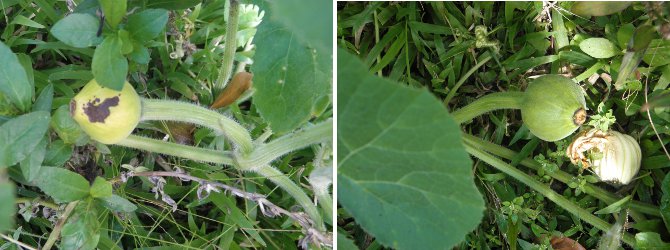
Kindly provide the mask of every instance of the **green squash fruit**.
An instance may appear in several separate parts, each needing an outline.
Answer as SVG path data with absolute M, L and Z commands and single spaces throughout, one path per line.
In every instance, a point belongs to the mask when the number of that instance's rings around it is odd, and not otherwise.
M 521 109 L 522 118 L 524 123 L 533 134 L 539 138 L 546 141 L 558 141 L 568 136 L 578 129 L 586 120 L 585 101 L 581 88 L 569 78 L 558 75 L 546 75 L 533 80 L 525 91 L 523 103 Z
M 139 122 L 141 115 L 141 102 L 139 96 L 129 82 L 125 82 L 122 90 L 118 91 L 100 86 L 97 82 L 93 79 L 83 87 L 79 93 L 74 97 L 70 103 L 70 113 L 73 118 L 90 137 L 95 140 L 105 144 L 113 144 L 118 142 L 125 138 L 132 132 Z

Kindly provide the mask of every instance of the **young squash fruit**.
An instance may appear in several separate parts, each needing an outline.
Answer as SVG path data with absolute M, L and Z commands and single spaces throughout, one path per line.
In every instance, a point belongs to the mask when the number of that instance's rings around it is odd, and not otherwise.
M 130 83 L 126 81 L 121 91 L 112 90 L 101 86 L 93 79 L 83 87 L 79 93 L 74 97 L 70 103 L 70 113 L 73 118 L 90 137 L 95 140 L 105 144 L 113 144 L 118 142 L 127 137 L 132 132 L 139 122 L 141 115 L 141 102 L 140 98 Z
M 578 129 L 586 120 L 585 101 L 581 88 L 569 78 L 558 75 L 544 75 L 532 81 L 529 85 L 524 94 L 524 99 L 522 102 L 521 111 L 523 122 L 534 135 L 543 140 L 548 141 L 558 141 L 568 136 Z

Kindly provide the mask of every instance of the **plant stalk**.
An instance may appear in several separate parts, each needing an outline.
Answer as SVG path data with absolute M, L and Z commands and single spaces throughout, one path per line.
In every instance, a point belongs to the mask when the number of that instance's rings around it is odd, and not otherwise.
M 522 105 L 524 94 L 523 92 L 509 91 L 511 92 L 501 92 L 488 94 L 461 108 L 451 113 L 456 122 L 459 124 L 466 122 L 478 116 L 491 111 L 501 109 L 520 109 Z
M 214 85 L 215 95 L 213 96 L 217 96 L 224 88 L 226 83 L 230 77 L 232 71 L 234 60 L 234 56 L 237 48 L 236 39 L 237 30 L 238 26 L 239 8 L 239 4 L 238 0 L 230 0 L 230 4 L 227 23 L 226 27 L 225 42 L 225 46 L 222 60 L 223 64 L 219 70 L 218 77 Z
M 301 205 L 305 211 L 313 221 L 316 228 L 321 231 L 326 231 L 325 226 L 321 217 L 316 207 L 309 197 L 303 191 L 303 190 L 279 170 L 269 165 L 264 165 L 254 169 L 254 172 L 270 180 L 278 186 L 285 190 L 288 193 L 295 199 L 297 203 Z
M 135 135 L 131 135 L 114 145 L 116 145 L 143 150 L 190 159 L 197 161 L 203 161 L 220 164 L 229 165 L 233 165 L 234 163 L 233 157 L 231 153 L 183 145 Z
M 582 220 L 605 232 L 609 230 L 612 225 L 601 219 L 567 199 L 563 196 L 555 192 L 544 184 L 527 175 L 521 171 L 497 158 L 477 148 L 478 146 L 466 143 L 466 151 L 472 155 L 525 184 L 541 194 L 561 207 L 565 210 L 573 214 Z M 628 233 L 623 233 L 622 240 L 627 244 L 633 247 L 635 246 L 635 240 L 633 236 Z
M 475 136 L 463 133 L 464 141 L 482 150 L 497 156 L 499 156 L 509 160 L 513 159 L 518 153 L 504 147 L 481 139 Z M 611 204 L 618 201 L 623 198 L 615 195 L 590 183 L 586 183 L 584 187 L 584 192 L 608 204 Z M 656 216 L 660 216 L 660 210 L 655 206 L 635 200 L 631 200 L 629 204 L 631 209 L 645 214 Z M 557 180 L 566 184 L 576 178 L 571 175 L 561 170 L 557 170 L 553 172 L 546 171 L 546 174 Z M 530 159 L 525 159 L 520 162 L 520 164 L 532 169 L 537 170 L 541 169 L 540 164 L 534 160 Z
M 331 222 L 335 221 L 334 220 L 333 213 L 333 200 L 331 196 L 327 191 L 326 189 L 326 192 L 318 191 L 320 190 L 315 190 L 315 195 L 317 199 L 319 205 L 323 211 L 325 216 L 325 220 Z
M 142 99 L 142 121 L 154 120 L 173 121 L 185 122 L 195 124 L 209 128 L 215 131 L 218 136 L 222 134 L 231 140 L 240 149 L 243 154 L 248 154 L 253 150 L 253 146 L 251 138 L 247 130 L 242 126 L 233 120 L 213 110 L 190 103 L 169 100 L 151 99 Z
M 64 212 L 61 216 L 57 223 L 54 227 L 47 240 L 47 241 L 41 249 L 44 250 L 50 250 L 50 249 L 55 243 L 60 236 L 60 235 L 62 228 L 70 215 L 74 210 L 79 202 L 80 201 L 74 201 L 69 203 L 66 207 Z
M 333 128 L 333 123 L 331 119 L 320 123 L 319 123 L 301 130 L 278 138 L 268 143 L 259 146 L 248 156 L 237 160 L 238 167 L 244 170 L 258 166 L 266 165 L 283 155 L 288 153 L 308 146 L 314 144 L 327 141 L 332 140 L 331 136 Z

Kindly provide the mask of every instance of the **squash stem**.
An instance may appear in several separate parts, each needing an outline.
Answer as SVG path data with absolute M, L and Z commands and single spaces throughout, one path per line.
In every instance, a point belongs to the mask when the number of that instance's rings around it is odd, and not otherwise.
M 222 134 L 228 138 L 240 149 L 243 154 L 248 154 L 253 150 L 253 146 L 251 138 L 248 131 L 242 126 L 233 120 L 213 110 L 190 103 L 169 100 L 153 99 L 142 99 L 142 112 L 141 121 L 154 120 L 175 121 L 191 123 L 209 128 L 213 130 L 220 135 Z
M 603 231 L 607 231 L 613 226 L 579 206 L 551 189 L 544 184 L 534 179 L 521 171 L 490 154 L 489 154 L 478 148 L 478 145 L 474 145 L 466 142 L 465 144 L 467 152 L 501 171 L 518 180 L 541 194 L 561 207 L 565 210 L 573 214 L 582 220 Z M 635 246 L 635 240 L 633 236 L 628 233 L 623 233 L 623 237 L 622 240 L 627 244 L 633 247 Z
M 509 91 L 511 92 L 503 92 L 493 93 L 486 95 L 463 107 L 452 112 L 452 115 L 456 122 L 460 124 L 468 121 L 487 112 L 500 109 L 520 109 L 522 105 L 524 94 L 523 92 Z

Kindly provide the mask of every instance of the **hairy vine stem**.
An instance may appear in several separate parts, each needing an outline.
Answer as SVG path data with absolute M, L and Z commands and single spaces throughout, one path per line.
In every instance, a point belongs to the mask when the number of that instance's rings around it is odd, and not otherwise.
M 238 0 L 230 0 L 230 5 L 228 14 L 228 18 L 226 28 L 224 53 L 222 58 L 223 64 L 219 71 L 217 80 L 216 80 L 214 88 L 215 92 L 215 96 L 224 89 L 226 83 L 230 77 L 232 70 L 234 59 L 234 55 L 236 51 L 237 47 L 236 41 L 237 37 L 237 33 L 239 14 L 239 6 L 240 4 Z

